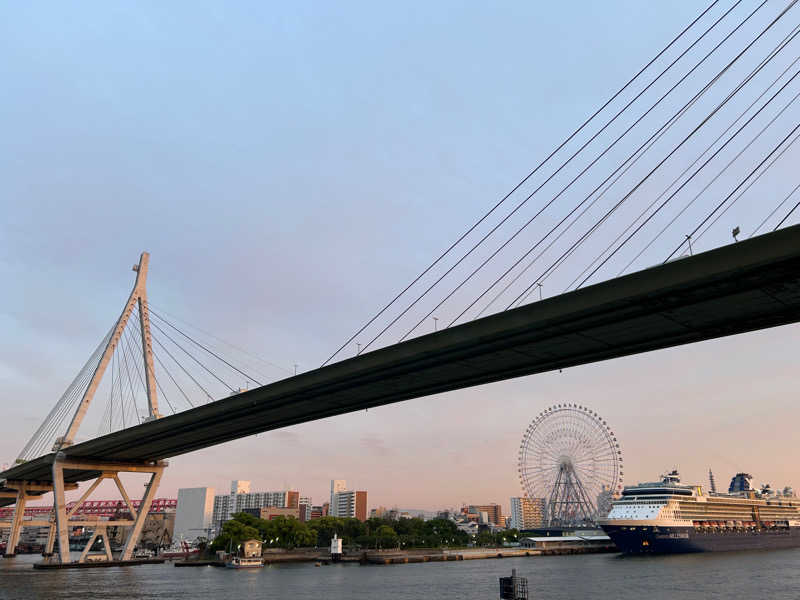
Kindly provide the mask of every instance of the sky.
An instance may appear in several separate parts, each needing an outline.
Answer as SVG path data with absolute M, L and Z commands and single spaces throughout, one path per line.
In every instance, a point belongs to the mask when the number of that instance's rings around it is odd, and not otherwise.
M 18 3 L 4 7 L 0 27 L 0 279 L 0 401 L 3 411 L 0 462 L 10 464 L 117 317 L 134 280 L 130 268 L 142 251 L 150 252 L 149 300 L 165 311 L 278 365 L 273 378 L 317 367 L 701 11 L 696 3 L 425 3 L 134 2 Z M 623 448 L 626 484 L 649 479 L 677 466 L 688 481 L 704 483 L 712 467 L 719 483 L 743 469 L 761 483 L 799 486 L 794 352 L 800 329 L 788 326 L 432 396 L 262 434 L 171 459 L 158 496 L 175 496 L 180 487 L 211 486 L 224 491 L 233 479 L 251 480 L 253 490 L 296 489 L 322 503 L 334 478 L 369 492 L 369 505 L 432 509 L 498 502 L 521 494 L 515 457 L 528 423 L 546 406 L 571 401 L 592 407 L 612 426 Z M 700 243 L 697 251 L 730 242 L 731 225 L 750 231 L 794 183 L 791 166 L 778 162 L 768 178 Z M 653 264 L 684 237 L 661 238 L 637 266 Z M 611 240 L 609 236 L 582 249 L 577 259 L 591 257 Z M 652 117 L 654 123 L 681 105 L 670 98 Z M 774 141 L 786 134 L 792 110 L 777 120 Z M 732 187 L 738 174 L 727 172 L 715 185 Z M 443 308 L 441 323 L 460 312 Z

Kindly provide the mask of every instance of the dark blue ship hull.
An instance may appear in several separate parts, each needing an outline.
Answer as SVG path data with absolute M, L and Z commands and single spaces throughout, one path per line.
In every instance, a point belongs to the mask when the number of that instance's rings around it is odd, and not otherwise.
M 670 528 L 648 526 L 642 527 L 630 527 L 611 525 L 601 526 L 621 552 L 633 554 L 656 554 L 719 551 L 780 549 L 800 547 L 800 528 L 765 529 L 757 530 L 733 530 L 711 531 L 696 530 L 692 527 L 678 528 Z

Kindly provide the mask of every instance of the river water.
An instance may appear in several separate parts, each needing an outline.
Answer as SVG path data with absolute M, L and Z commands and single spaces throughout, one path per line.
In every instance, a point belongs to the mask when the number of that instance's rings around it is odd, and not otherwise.
M 763 552 L 743 552 L 637 557 L 605 554 L 497 559 L 381 566 L 335 565 L 316 567 L 309 563 L 266 567 L 258 570 L 233 570 L 213 567 L 175 568 L 172 564 L 48 571 L 34 571 L 31 564 L 41 557 L 27 556 L 0 560 L 0 599 L 96 599 L 169 600 L 173 598 L 235 600 L 317 598 L 326 600 L 423 599 L 498 599 L 498 577 L 510 575 L 512 568 L 528 579 L 530 599 L 566 600 L 596 597 L 626 600 L 653 600 L 745 598 L 777 600 L 797 600 L 800 596 L 800 550 Z

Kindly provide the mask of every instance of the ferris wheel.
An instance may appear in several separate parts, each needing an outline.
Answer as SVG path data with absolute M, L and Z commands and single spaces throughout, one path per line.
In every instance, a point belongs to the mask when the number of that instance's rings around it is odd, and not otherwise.
M 548 408 L 537 415 L 525 431 L 519 451 L 518 468 L 522 488 L 529 499 L 540 498 L 544 500 L 544 526 L 570 526 L 589 525 L 607 513 L 612 498 L 622 490 L 623 468 L 622 455 L 618 441 L 606 421 L 591 409 L 575 404 L 558 404 Z

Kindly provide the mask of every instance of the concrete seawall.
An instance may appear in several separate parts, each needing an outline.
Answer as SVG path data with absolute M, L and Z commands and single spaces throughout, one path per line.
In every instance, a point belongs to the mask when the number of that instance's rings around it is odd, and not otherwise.
M 358 563 L 364 565 L 382 565 L 491 559 L 497 559 L 517 557 L 531 557 L 547 555 L 555 555 L 618 552 L 617 548 L 611 543 L 579 543 L 568 541 L 561 542 L 554 538 L 541 548 L 524 548 L 520 547 L 444 549 L 374 550 L 347 553 L 341 557 L 340 562 Z M 331 562 L 330 553 L 319 549 L 301 549 L 290 551 L 270 551 L 263 554 L 263 563 L 270 564 L 309 562 L 327 564 Z M 212 564 L 216 566 L 217 561 L 211 560 L 179 561 L 175 566 L 198 566 Z
M 543 549 L 531 548 L 482 548 L 455 550 L 410 550 L 406 552 L 388 551 L 368 552 L 364 553 L 362 564 L 382 565 L 415 563 L 422 562 L 435 562 L 509 558 L 516 557 L 531 557 L 545 555 L 583 554 L 590 553 L 619 552 L 613 544 L 586 544 L 564 543 L 562 544 L 552 544 Z

